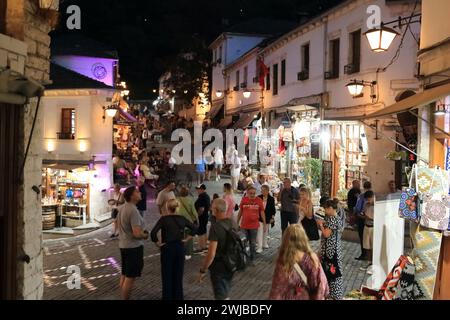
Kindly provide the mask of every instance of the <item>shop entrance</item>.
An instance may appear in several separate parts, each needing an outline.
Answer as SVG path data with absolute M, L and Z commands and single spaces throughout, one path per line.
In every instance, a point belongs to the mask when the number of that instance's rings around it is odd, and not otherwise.
M 0 103 L 0 209 L 0 300 L 16 298 L 16 278 L 17 256 L 17 226 L 19 181 L 18 176 L 20 159 L 19 158 L 19 144 L 21 113 L 23 109 L 23 105 L 10 105 Z

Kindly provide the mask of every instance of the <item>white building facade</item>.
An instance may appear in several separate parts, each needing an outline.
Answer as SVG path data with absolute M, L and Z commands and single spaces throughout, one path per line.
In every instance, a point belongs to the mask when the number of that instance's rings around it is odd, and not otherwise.
M 219 77 L 219 70 L 213 71 L 213 100 L 216 91 L 224 88 L 225 114 L 239 119 L 250 113 L 250 118 L 261 112 L 267 126 L 276 129 L 284 121 L 290 119 L 293 128 L 295 123 L 294 116 L 303 126 L 309 121 L 314 128 L 314 143 L 320 143 L 320 149 L 314 151 L 314 157 L 331 162 L 333 175 L 329 193 L 335 195 L 347 188 L 353 179 L 372 180 L 374 190 L 381 193 L 387 192 L 388 181 L 396 179 L 396 162 L 385 159 L 385 151 L 396 151 L 396 144 L 388 138 L 398 140 L 398 124 L 391 121 L 376 123 L 378 131 L 372 129 L 373 122 L 364 124 L 352 121 L 352 117 L 371 113 L 394 103 L 406 92 L 415 92 L 419 90 L 419 82 L 417 78 L 417 55 L 420 24 L 411 25 L 411 31 L 406 34 L 397 59 L 393 59 L 395 50 L 377 54 L 371 50 L 364 34 L 368 29 L 367 22 L 369 15 L 366 9 L 371 5 L 377 5 L 381 10 L 382 21 L 394 20 L 399 16 L 410 16 L 414 8 L 414 1 L 393 2 L 382 0 L 375 1 L 357 0 L 343 3 L 276 39 L 251 48 L 226 68 L 223 76 Z M 363 91 L 363 95 L 353 98 L 345 86 L 353 80 L 366 81 L 368 85 Z M 257 79 L 259 75 L 258 58 L 262 59 L 270 72 L 265 80 L 265 89 L 262 94 Z M 395 48 L 400 46 L 401 37 L 397 37 L 390 47 Z M 320 139 L 317 135 L 317 120 L 320 120 Z M 250 98 L 244 98 L 244 91 L 251 92 Z M 415 12 L 421 12 L 418 5 Z

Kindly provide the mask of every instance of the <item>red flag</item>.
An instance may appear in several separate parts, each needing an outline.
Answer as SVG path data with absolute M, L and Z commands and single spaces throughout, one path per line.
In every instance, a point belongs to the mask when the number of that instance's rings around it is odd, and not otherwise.
M 259 83 L 262 89 L 266 88 L 265 87 L 265 79 L 266 77 L 269 73 L 269 69 L 264 63 L 263 59 L 261 58 L 258 59 L 259 78 Z

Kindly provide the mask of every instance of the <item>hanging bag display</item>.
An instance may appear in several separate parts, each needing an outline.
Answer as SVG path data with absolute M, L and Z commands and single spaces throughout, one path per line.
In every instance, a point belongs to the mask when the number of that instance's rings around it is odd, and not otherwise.
M 401 195 L 399 209 L 399 216 L 402 218 L 414 221 L 418 223 L 420 219 L 420 202 L 418 192 L 418 183 L 417 166 L 414 164 L 411 171 L 411 176 L 409 182 L 409 187 L 404 188 Z M 412 186 L 413 177 L 415 181 L 415 187 Z
M 440 168 L 436 168 L 434 171 L 432 180 L 429 192 L 423 195 L 423 200 L 422 215 L 420 223 L 424 227 L 442 231 L 446 231 L 449 227 L 450 213 L 450 197 L 445 187 L 444 179 L 442 170 Z M 437 174 L 440 178 L 441 188 L 441 192 L 437 192 L 433 193 L 431 191 Z

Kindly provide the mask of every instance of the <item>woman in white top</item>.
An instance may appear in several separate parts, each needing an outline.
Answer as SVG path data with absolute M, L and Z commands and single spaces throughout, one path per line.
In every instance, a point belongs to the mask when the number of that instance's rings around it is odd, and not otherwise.
M 233 190 L 238 191 L 238 183 L 241 171 L 241 160 L 238 155 L 238 151 L 236 150 L 235 150 L 231 158 L 231 179 Z
M 216 172 L 216 181 L 218 181 L 222 178 L 220 176 L 223 166 L 224 157 L 223 152 L 218 146 L 215 150 L 214 157 L 215 166 Z

